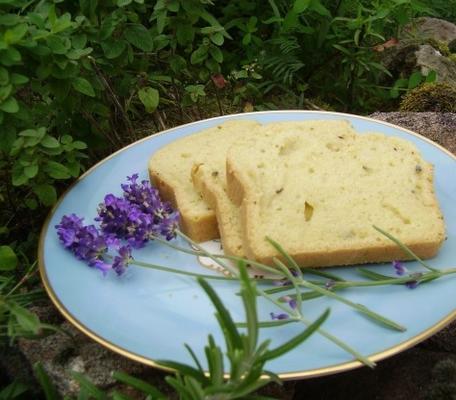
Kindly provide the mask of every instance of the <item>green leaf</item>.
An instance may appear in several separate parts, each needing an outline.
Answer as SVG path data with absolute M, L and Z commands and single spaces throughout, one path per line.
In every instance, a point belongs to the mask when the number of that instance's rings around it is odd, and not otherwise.
M 14 44 L 21 40 L 28 30 L 28 25 L 24 23 L 25 24 L 20 24 L 11 29 L 6 30 L 6 31 L 3 36 L 3 40 L 8 44 Z
M 24 167 L 24 174 L 30 179 L 34 178 L 37 174 L 39 169 L 39 167 L 37 164 L 34 164 Z
M 283 21 L 282 25 L 284 30 L 291 30 L 297 27 L 299 24 L 298 14 L 292 10 L 290 10 L 286 15 Z
M 112 374 L 113 378 L 150 396 L 154 399 L 160 400 L 161 399 L 166 399 L 166 396 L 158 390 L 155 387 L 144 381 L 122 372 L 117 371 Z
M 27 83 L 29 80 L 30 79 L 26 76 L 16 73 L 12 73 L 11 76 L 11 83 L 15 85 L 21 85 Z
M 146 111 L 149 113 L 151 113 L 155 111 L 159 104 L 159 94 L 158 90 L 155 89 L 150 87 L 146 87 L 141 89 L 138 91 L 138 97 L 145 107 Z
M 330 312 L 328 308 L 321 316 L 310 325 L 301 333 L 297 335 L 285 343 L 272 350 L 267 351 L 260 359 L 263 361 L 267 361 L 281 356 L 299 345 L 314 333 L 324 322 L 328 317 Z
M 18 260 L 16 255 L 12 248 L 8 246 L 4 245 L 5 246 L 0 246 L 0 271 L 9 271 L 15 269 L 17 265 Z
M 221 50 L 217 47 L 213 46 L 211 46 L 209 50 L 209 52 L 214 60 L 219 63 L 219 64 L 223 62 L 223 54 Z
M 425 81 L 426 83 L 430 83 L 435 82 L 437 78 L 437 74 L 435 70 L 431 70 L 426 77 Z
M 333 44 L 333 47 L 345 54 L 349 56 L 351 56 L 351 55 L 350 51 L 346 48 L 337 44 Z
M 377 281 L 379 280 L 392 279 L 392 277 L 390 276 L 385 275 L 369 270 L 365 268 L 357 268 L 357 272 L 358 272 L 363 276 L 371 280 Z
M 116 39 L 110 39 L 100 43 L 106 58 L 109 59 L 113 59 L 119 57 L 124 51 L 127 45 L 125 41 Z
M 252 34 L 250 32 L 246 34 L 245 34 L 242 40 L 242 44 L 245 45 L 251 44 L 250 43 L 252 38 Z
M 22 19 L 19 15 L 13 14 L 3 14 L 5 15 L 0 15 L 0 25 L 5 26 L 11 26 L 19 24 Z
M 124 33 L 126 40 L 134 46 L 146 52 L 149 52 L 153 50 L 153 40 L 152 36 L 148 30 L 144 26 L 140 24 L 130 24 L 126 29 Z
M 180 74 L 187 66 L 186 60 L 182 57 L 178 55 L 173 55 L 169 60 L 172 71 L 176 74 Z
M 0 86 L 0 102 L 4 101 L 11 93 L 13 88 L 11 84 L 4 86 Z
M 209 381 L 205 374 L 200 372 L 199 370 L 185 364 L 178 362 L 166 360 L 157 360 L 157 363 L 165 367 L 173 369 L 177 371 L 182 375 L 186 375 L 193 378 L 202 383 L 207 384 L 209 383 Z
M 220 33 L 218 32 L 210 36 L 211 41 L 218 46 L 221 46 L 224 42 L 224 36 Z
M 0 67 L 0 85 L 5 85 L 9 83 L 9 73 L 7 69 L 3 67 Z
M 89 54 L 92 53 L 93 49 L 90 47 L 83 49 L 74 49 L 69 51 L 66 55 L 69 59 L 74 60 L 78 60 L 82 57 L 84 57 Z
M 69 43 L 65 44 L 65 42 L 58 36 L 54 35 L 47 37 L 46 42 L 47 44 L 54 54 L 57 54 L 62 55 L 66 54 L 69 49 Z
M 81 93 L 90 97 L 95 97 L 95 92 L 92 85 L 91 84 L 87 79 L 81 77 L 77 77 L 72 80 L 72 85 L 74 89 Z
M 18 398 L 24 398 L 23 394 L 25 393 L 29 390 L 28 386 L 20 382 L 19 380 L 15 379 L 14 381 L 5 387 L 3 387 L 0 391 L 0 400 L 12 400 Z
M 191 55 L 190 61 L 192 65 L 201 63 L 205 60 L 207 56 L 208 48 L 205 46 L 202 45 L 198 47 Z
M 71 374 L 73 378 L 74 379 L 80 384 L 81 388 L 85 390 L 90 396 L 90 398 L 94 398 L 96 400 L 103 400 L 107 399 L 107 397 L 103 391 L 99 389 L 89 380 L 82 374 L 78 372 L 73 371 Z
M 304 12 L 309 6 L 311 2 L 311 0 L 295 0 L 294 4 L 293 5 L 293 12 L 297 13 L 298 14 Z
M 49 176 L 55 179 L 67 179 L 71 177 L 71 175 L 67 167 L 60 163 L 55 161 L 48 161 L 45 168 L 46 171 Z
M 43 147 L 50 148 L 56 148 L 60 146 L 60 145 L 59 141 L 55 138 L 49 135 L 45 135 L 43 139 L 41 140 L 41 144 Z
M 52 185 L 48 184 L 42 184 L 34 187 L 33 191 L 37 196 L 41 203 L 46 206 L 50 206 L 54 205 L 57 199 L 57 194 L 56 190 Z
M 423 76 L 420 71 L 415 71 L 417 72 L 412 73 L 408 81 L 408 89 L 412 89 L 416 87 L 422 82 L 423 78 Z
M 128 5 L 132 3 L 132 0 L 117 0 L 117 6 L 119 7 L 123 7 Z
M 40 321 L 37 315 L 16 303 L 12 302 L 7 306 L 16 319 L 17 322 L 20 326 L 23 329 L 27 332 L 30 332 L 34 334 L 38 334 L 40 327 Z
M 162 34 L 166 25 L 167 17 L 167 11 L 168 10 L 164 9 L 158 12 L 157 13 L 157 32 L 160 34 Z
M 15 98 L 11 96 L 12 97 L 10 97 L 0 104 L 0 110 L 1 110 L 7 113 L 17 113 L 19 110 L 19 106 Z
M 33 369 L 36 377 L 40 385 L 43 390 L 46 400 L 60 400 L 60 397 L 57 391 L 50 378 L 44 369 L 41 363 L 39 361 L 33 365 Z
M 0 61 L 3 65 L 7 66 L 11 66 L 19 63 L 22 59 L 21 54 L 18 50 L 13 47 L 10 47 L 5 50 L 4 49 L 0 57 Z
M 240 335 L 228 311 L 215 291 L 204 279 L 198 277 L 198 282 L 202 287 L 210 299 L 217 311 L 216 315 L 220 325 L 224 333 L 227 345 L 228 351 L 233 351 L 242 348 L 242 340 Z
M 82 49 L 86 46 L 87 40 L 87 35 L 85 34 L 81 34 L 77 35 L 73 35 L 71 39 L 73 48 L 78 49 Z
M 322 16 L 331 17 L 331 14 L 329 10 L 318 0 L 311 0 L 310 8 L 314 11 L 315 11 Z
M 79 141 L 77 140 L 72 143 L 73 148 L 78 150 L 82 150 L 87 148 L 87 144 L 85 142 Z

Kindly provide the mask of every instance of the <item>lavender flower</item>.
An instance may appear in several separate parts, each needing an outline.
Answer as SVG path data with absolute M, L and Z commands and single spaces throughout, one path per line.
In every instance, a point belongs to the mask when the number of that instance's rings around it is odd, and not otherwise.
M 168 240 L 170 240 L 175 237 L 175 231 L 178 227 L 179 213 L 173 209 L 169 203 L 161 200 L 157 189 L 151 186 L 149 182 L 144 180 L 140 183 L 137 182 L 138 174 L 134 174 L 130 177 L 126 177 L 129 183 L 120 185 L 124 192 L 124 198 L 132 204 L 136 205 L 142 212 L 152 216 L 154 225 L 157 232 Z
M 276 313 L 272 312 L 270 313 L 271 319 L 276 320 L 284 320 L 289 318 L 289 315 L 285 313 Z
M 129 183 L 120 185 L 124 192 L 122 197 L 118 197 L 112 194 L 105 195 L 104 202 L 98 206 L 98 215 L 95 219 L 100 225 L 101 233 L 94 225 L 84 226 L 83 219 L 74 214 L 63 217 L 60 224 L 56 225 L 57 232 L 60 242 L 79 259 L 85 261 L 89 266 L 97 268 L 105 274 L 111 269 L 121 276 L 132 259 L 131 252 L 132 248 L 141 248 L 148 242 L 158 236 L 162 236 L 169 240 L 175 237 L 179 219 L 179 213 L 173 210 L 169 204 L 161 201 L 157 189 L 153 188 L 148 181 L 136 182 L 139 175 L 135 174 L 127 178 Z M 118 251 L 118 255 L 115 256 L 112 264 L 106 262 L 104 258 L 109 248 Z M 128 245 L 121 246 L 121 240 L 127 241 Z
M 131 247 L 129 246 L 121 246 L 118 251 L 119 255 L 115 257 L 112 266 L 112 268 L 119 276 L 123 274 L 132 258 L 131 253 Z
M 287 302 L 292 310 L 297 308 L 297 304 L 296 300 L 291 297 L 292 296 L 286 295 L 281 298 L 281 301 Z
M 408 281 L 404 284 L 410 289 L 414 289 L 418 286 L 419 282 L 419 279 L 422 275 L 421 271 L 416 273 L 409 273 L 410 281 Z M 409 272 L 407 268 L 405 267 L 401 261 L 396 261 L 396 260 L 392 262 L 393 267 L 395 270 L 397 275 L 402 276 Z
M 397 275 L 402 276 L 408 272 L 408 269 L 404 266 L 402 262 L 397 260 L 394 260 L 392 263 L 393 267 L 395 270 Z
M 410 274 L 410 276 L 412 279 L 410 281 L 406 282 L 406 286 L 410 289 L 414 289 L 418 286 L 419 282 L 419 279 L 422 275 L 421 271 L 416 273 Z
M 116 242 L 111 235 L 104 236 L 99 233 L 95 226 L 91 225 L 87 226 L 83 226 L 83 218 L 79 218 L 74 214 L 67 216 L 63 216 L 60 224 L 56 225 L 57 233 L 62 244 L 75 255 L 78 259 L 86 262 L 89 266 L 94 267 L 106 273 L 111 267 L 103 258 L 107 251 L 109 246 Z
M 108 194 L 98 208 L 98 216 L 94 219 L 99 222 L 101 228 L 104 233 L 115 235 L 118 238 L 126 239 L 133 248 L 142 248 L 152 236 L 159 233 L 158 226 L 154 226 L 152 217 L 144 212 L 137 206 L 122 198 L 117 197 L 112 194 Z

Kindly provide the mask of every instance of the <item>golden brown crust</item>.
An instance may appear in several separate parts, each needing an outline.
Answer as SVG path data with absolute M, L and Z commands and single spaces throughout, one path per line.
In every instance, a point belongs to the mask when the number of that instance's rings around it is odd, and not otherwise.
M 219 237 L 217 222 L 214 211 L 210 211 L 207 215 L 198 217 L 193 216 L 181 211 L 181 216 L 180 225 L 183 232 L 193 240 L 197 242 L 202 242 L 214 239 Z M 151 168 L 149 168 L 150 179 L 153 184 L 159 191 L 160 195 L 165 201 L 169 201 L 174 207 L 180 210 L 178 202 L 177 203 L 176 189 L 171 185 L 160 177 L 158 173 Z
M 388 262 L 394 260 L 410 260 L 414 259 L 394 244 L 383 246 L 377 246 L 368 248 L 356 249 L 344 249 L 332 251 L 318 252 L 310 252 L 294 254 L 293 259 L 302 267 L 319 267 L 345 265 Z M 434 257 L 437 253 L 440 246 L 440 242 L 428 243 L 423 243 L 408 244 L 409 248 L 422 259 L 428 259 Z M 267 265 L 274 265 L 273 256 L 262 257 L 251 254 L 252 258 Z
M 225 255 L 228 255 L 240 257 L 244 257 L 244 253 L 243 248 L 238 246 L 231 240 L 229 240 L 229 235 L 232 233 L 227 231 L 227 227 L 223 222 L 223 214 L 226 215 L 230 210 L 224 210 L 222 205 L 217 196 L 208 184 L 200 170 L 201 163 L 200 165 L 195 165 L 192 169 L 192 178 L 195 188 L 202 194 L 203 198 L 206 202 L 215 212 L 218 223 L 219 232 L 222 245 Z

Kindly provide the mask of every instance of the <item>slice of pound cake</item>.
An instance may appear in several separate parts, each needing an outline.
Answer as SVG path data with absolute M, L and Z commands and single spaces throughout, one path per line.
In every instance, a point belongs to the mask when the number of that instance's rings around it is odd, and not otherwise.
M 151 181 L 158 189 L 162 198 L 170 202 L 179 210 L 181 217 L 181 229 L 193 240 L 200 242 L 219 237 L 215 213 L 202 198 L 200 194 L 195 190 L 192 182 L 191 173 L 192 168 L 197 161 L 210 164 L 221 158 L 226 159 L 226 142 L 232 144 L 259 125 L 256 121 L 244 120 L 235 120 L 223 123 L 172 142 L 154 153 L 149 161 L 149 173 Z
M 387 261 L 410 258 L 401 249 L 374 229 L 375 225 L 397 237 L 422 258 L 429 258 L 435 255 L 444 240 L 444 222 L 433 188 L 433 166 L 422 159 L 414 145 L 403 139 L 376 134 L 303 135 L 284 128 L 282 132 L 266 127 L 261 140 L 256 140 L 255 145 L 235 144 L 229 150 L 227 156 L 227 186 L 230 197 L 240 208 L 243 244 L 247 257 L 269 264 L 279 255 L 265 237 L 276 240 L 303 267 L 342 265 Z
M 343 120 L 326 122 L 310 120 L 309 121 L 283 122 L 273 123 L 250 130 L 241 139 L 237 137 L 230 144 L 228 140 L 220 145 L 220 157 L 209 162 L 200 161 L 195 164 L 192 173 L 193 181 L 197 189 L 211 208 L 215 210 L 222 244 L 225 254 L 241 257 L 246 256 L 243 246 L 242 226 L 239 206 L 231 201 L 227 194 L 226 179 L 226 155 L 230 146 L 236 144 L 250 150 L 262 141 L 262 136 L 272 133 L 281 135 L 285 132 L 292 132 L 298 135 L 313 135 L 319 137 L 323 136 L 334 140 L 341 136 L 349 138 L 354 137 L 355 132 L 349 123 Z M 222 154 L 222 147 L 225 147 L 225 155 Z

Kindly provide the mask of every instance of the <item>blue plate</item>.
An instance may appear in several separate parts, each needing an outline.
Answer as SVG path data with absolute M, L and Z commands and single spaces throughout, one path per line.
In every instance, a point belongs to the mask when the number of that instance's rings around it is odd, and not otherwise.
M 278 111 L 225 116 L 184 125 L 149 137 L 132 144 L 102 161 L 82 176 L 60 200 L 49 216 L 42 230 L 39 252 L 40 269 L 45 288 L 56 306 L 70 322 L 97 342 L 123 355 L 146 364 L 156 366 L 154 360 L 163 359 L 192 363 L 191 359 L 183 344 L 188 343 L 200 358 L 204 360 L 204 347 L 208 333 L 212 334 L 221 346 L 224 342 L 215 318 L 213 306 L 193 278 L 131 266 L 128 273 L 120 279 L 113 274 L 106 276 L 78 261 L 60 245 L 54 227 L 65 214 L 76 213 L 89 222 L 95 217 L 97 206 L 107 193 L 120 194 L 120 184 L 126 176 L 138 171 L 141 178 L 147 178 L 147 162 L 152 153 L 174 140 L 231 119 L 253 119 L 262 123 L 314 119 L 345 119 L 350 121 L 358 132 L 375 131 L 409 140 L 419 148 L 424 158 L 435 165 L 435 188 L 445 218 L 448 237 L 437 257 L 430 261 L 435 268 L 447 268 L 456 266 L 456 158 L 449 152 L 427 139 L 399 127 L 364 117 L 337 113 L 306 111 Z M 456 276 L 450 276 L 412 290 L 400 285 L 348 290 L 343 295 L 405 326 L 407 331 L 400 333 L 380 327 L 349 307 L 329 298 L 320 298 L 304 303 L 304 314 L 310 319 L 316 318 L 327 307 L 331 308 L 331 315 L 323 328 L 373 360 L 379 360 L 408 348 L 433 334 L 456 318 Z M 315 334 L 295 350 L 269 363 L 267 368 L 286 379 L 323 375 L 350 369 L 362 365 L 350 355 L 320 335 Z M 134 253 L 136 259 L 202 273 L 208 273 L 193 256 L 176 251 L 157 243 L 153 243 Z M 236 282 L 211 281 L 236 321 L 244 321 L 243 307 L 237 294 L 238 287 Z M 261 329 L 261 339 L 270 338 L 274 347 L 303 330 L 303 325 L 289 324 L 278 328 Z M 278 310 L 264 299 L 259 299 L 259 316 L 261 320 L 269 320 L 269 312 Z M 356 278 L 354 269 L 347 266 L 333 271 L 347 279 Z M 376 265 L 374 271 L 391 274 L 391 265 Z M 410 263 L 409 269 L 419 269 L 417 263 Z

